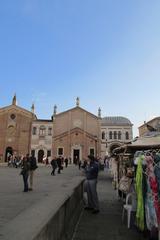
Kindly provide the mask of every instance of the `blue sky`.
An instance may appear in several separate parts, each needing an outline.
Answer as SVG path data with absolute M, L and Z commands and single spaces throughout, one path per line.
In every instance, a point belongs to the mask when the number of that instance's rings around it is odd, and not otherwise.
M 50 118 L 52 113 L 54 104 L 57 104 L 59 112 L 63 111 L 75 106 L 75 97 L 80 96 L 81 107 L 96 114 L 99 106 L 102 108 L 102 116 L 114 116 L 118 115 L 128 117 L 134 125 L 134 135 L 138 134 L 137 127 L 142 124 L 144 120 L 149 120 L 153 117 L 160 116 L 160 40 L 160 0 L 138 0 L 53 0 L 6 0 L 0 2 L 0 104 L 0 108 L 10 104 L 13 96 L 16 91 L 19 106 L 29 109 L 33 101 L 35 103 L 36 113 L 39 118 Z

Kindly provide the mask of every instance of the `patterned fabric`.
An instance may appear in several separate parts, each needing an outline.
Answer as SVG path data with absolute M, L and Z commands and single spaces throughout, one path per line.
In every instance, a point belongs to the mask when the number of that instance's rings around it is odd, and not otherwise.
M 147 190 L 145 202 L 145 208 L 146 224 L 148 229 L 150 230 L 154 227 L 158 227 L 156 214 L 153 201 L 152 191 L 150 187 L 150 183 L 148 179 L 147 180 Z
M 160 224 L 160 204 L 158 200 L 158 183 L 156 177 L 154 173 L 154 167 L 153 162 L 154 162 L 152 157 L 150 156 L 146 156 L 147 170 L 146 170 L 148 177 L 150 185 L 151 191 L 152 191 L 153 203 L 155 208 L 157 219 L 158 224 Z
M 142 164 L 142 162 L 144 158 L 144 156 L 140 156 L 138 162 L 137 170 L 136 175 L 136 187 L 137 199 L 137 203 L 136 220 L 136 224 L 139 229 L 143 231 L 144 229 L 144 209 L 143 192 L 142 183 L 143 179 Z
M 154 166 L 154 171 L 156 178 L 156 179 L 158 183 L 158 199 L 160 202 L 160 161 L 159 160 L 160 158 L 158 154 L 155 156 L 154 155 L 154 160 L 156 164 L 155 168 Z

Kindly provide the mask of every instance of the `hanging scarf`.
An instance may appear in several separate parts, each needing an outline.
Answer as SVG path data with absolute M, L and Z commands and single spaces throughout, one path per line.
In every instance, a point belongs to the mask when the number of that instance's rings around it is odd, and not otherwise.
M 144 229 L 144 207 L 143 194 L 142 183 L 143 179 L 142 166 L 142 162 L 144 158 L 144 157 L 142 154 L 139 158 L 138 163 L 136 175 L 136 188 L 137 198 L 137 202 L 136 219 L 136 224 L 139 229 L 143 231 Z
M 152 192 L 153 202 L 155 209 L 157 217 L 158 224 L 160 224 L 160 205 L 158 197 L 158 184 L 157 179 L 154 172 L 154 168 L 153 164 L 154 160 L 151 156 L 146 156 L 146 159 L 145 157 L 147 164 L 147 172 L 146 170 L 149 179 L 150 187 Z
M 145 210 L 146 222 L 147 228 L 151 231 L 153 227 L 158 227 L 157 218 L 155 209 L 153 199 L 152 191 L 150 185 L 149 179 L 148 178 L 146 179 L 147 185 L 147 190 L 145 202 Z

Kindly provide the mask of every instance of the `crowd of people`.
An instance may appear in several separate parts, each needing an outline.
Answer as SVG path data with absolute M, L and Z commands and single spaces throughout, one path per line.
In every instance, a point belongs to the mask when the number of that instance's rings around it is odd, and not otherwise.
M 21 167 L 22 159 L 23 161 L 23 156 L 15 156 L 11 154 L 8 154 L 7 158 L 7 162 L 9 167 L 15 167 L 16 168 Z
M 104 170 L 109 168 L 109 159 L 107 158 L 103 159 L 105 160 L 95 158 L 93 155 L 89 155 L 88 158 L 83 161 L 76 159 L 73 162 L 78 169 L 83 171 L 82 172 L 86 175 L 86 179 L 84 183 L 84 192 L 86 192 L 87 196 L 87 198 L 85 204 L 84 209 L 90 211 L 95 214 L 100 212 L 99 211 L 99 203 L 97 191 L 97 184 L 98 174 L 99 170 Z M 20 167 L 21 169 L 20 175 L 22 175 L 23 182 L 24 186 L 24 192 L 32 191 L 33 190 L 33 186 L 34 172 L 37 168 L 37 162 L 36 158 L 32 155 L 27 154 L 25 157 L 21 157 L 11 156 L 11 154 L 8 158 L 8 166 L 12 166 L 17 168 Z M 70 165 L 71 163 L 71 158 L 69 157 L 57 156 L 59 157 L 53 157 L 51 161 L 47 158 L 42 162 L 47 166 L 51 166 L 52 169 L 50 174 L 53 176 L 57 175 L 55 174 L 60 174 L 64 167 L 67 168 L 69 163 Z

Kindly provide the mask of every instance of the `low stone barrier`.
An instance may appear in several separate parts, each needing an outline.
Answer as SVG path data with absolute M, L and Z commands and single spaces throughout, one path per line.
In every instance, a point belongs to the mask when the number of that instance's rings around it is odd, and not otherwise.
M 2 230 L 0 234 L 0 239 L 7 240 L 71 240 L 75 227 L 81 213 L 83 205 L 83 182 L 84 180 L 81 176 L 73 182 L 63 190 L 63 192 L 54 193 L 53 195 L 48 196 L 42 201 L 32 206 L 28 209 L 20 214 L 14 219 L 9 222 Z

